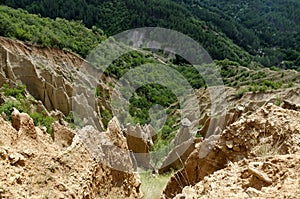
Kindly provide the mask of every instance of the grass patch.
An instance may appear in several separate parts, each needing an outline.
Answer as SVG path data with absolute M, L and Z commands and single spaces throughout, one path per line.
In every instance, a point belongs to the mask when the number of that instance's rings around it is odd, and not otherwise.
M 140 173 L 142 183 L 141 184 L 141 188 L 144 195 L 144 199 L 159 199 L 167 183 L 171 177 L 173 173 L 171 173 L 164 175 L 158 175 L 158 174 L 154 176 L 152 175 L 151 171 L 146 171 L 148 172 Z
M 253 151 L 256 156 L 260 157 L 264 157 L 277 155 L 281 155 L 286 153 L 282 147 L 285 142 L 285 138 L 274 138 L 277 136 L 273 135 L 269 135 L 271 136 L 265 136 L 261 138 L 260 139 L 259 143 L 254 147 L 252 151 Z

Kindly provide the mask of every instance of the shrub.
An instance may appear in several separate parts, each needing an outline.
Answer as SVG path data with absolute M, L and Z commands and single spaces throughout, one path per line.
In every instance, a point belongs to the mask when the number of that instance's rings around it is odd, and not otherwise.
M 67 121 L 71 126 L 71 128 L 76 129 L 74 128 L 78 127 L 80 128 L 84 126 L 84 122 L 83 121 L 79 116 L 78 114 L 72 111 L 71 111 L 68 116 L 67 116 L 64 118 L 66 122 Z
M 282 87 L 282 82 L 274 82 L 269 80 L 265 80 L 262 84 L 270 88 L 274 89 L 278 89 Z
M 33 112 L 35 113 L 31 113 L 30 116 L 33 120 L 35 125 L 38 126 L 45 126 L 47 129 L 47 131 L 50 135 L 52 132 L 52 123 L 56 121 L 56 119 L 52 117 L 48 116 L 46 116 L 37 112 Z
M 204 136 L 201 134 L 200 135 L 200 131 L 203 127 L 203 125 L 198 125 L 198 130 L 196 134 L 195 135 L 196 138 L 200 138 Z
M 280 106 L 281 105 L 283 101 L 281 97 L 279 96 L 277 96 L 276 99 L 275 104 L 276 106 Z
M 293 82 L 289 82 L 286 86 L 285 84 L 285 88 L 289 88 L 294 87 L 294 83 Z
M 95 92 L 95 96 L 98 97 L 102 97 L 102 95 L 101 91 L 97 85 Z
M 95 48 L 98 44 L 100 42 L 106 38 L 102 30 L 95 27 L 91 30 L 85 27 L 81 21 L 69 21 L 60 18 L 56 18 L 55 20 L 47 18 L 42 18 L 38 15 L 30 14 L 26 11 L 20 9 L 16 10 L 5 6 L 0 6 L 0 35 L 7 37 L 14 38 L 33 43 L 37 43 L 44 47 L 51 47 L 70 50 L 84 57 L 88 54 L 90 50 Z
M 235 95 L 235 98 L 239 99 L 245 94 L 243 93 L 249 92 L 249 88 L 244 88 L 240 89 Z
M 19 110 L 23 109 L 22 108 L 21 103 L 19 101 L 15 101 L 9 100 L 11 101 L 4 102 L 0 107 L 0 113 L 5 113 L 6 116 L 9 121 L 11 121 L 12 120 L 11 115 L 11 114 L 13 110 L 13 108 L 15 108 Z
M 26 86 L 20 83 L 15 84 L 17 85 L 11 86 L 10 85 L 6 83 L 5 85 L 4 83 L 1 89 L 1 92 L 3 92 L 5 96 L 11 96 L 16 98 L 17 99 L 24 99 L 25 97 Z
M 264 71 L 260 71 L 252 75 L 252 80 L 261 79 L 267 77 L 267 75 Z
M 276 71 L 280 71 L 280 68 L 276 67 L 277 66 L 274 66 L 270 67 L 270 70 Z
M 105 110 L 101 112 L 102 121 L 105 127 L 106 128 L 109 122 L 112 118 L 112 115 L 109 110 Z

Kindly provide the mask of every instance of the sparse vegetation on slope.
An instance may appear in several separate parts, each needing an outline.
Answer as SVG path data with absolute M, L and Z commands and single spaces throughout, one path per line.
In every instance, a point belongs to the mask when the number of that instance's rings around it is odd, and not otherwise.
M 47 128 L 47 132 L 50 134 L 52 133 L 52 129 L 51 127 L 52 123 L 56 121 L 56 119 L 50 116 L 49 116 L 45 113 L 40 113 L 35 111 L 31 111 L 35 109 L 34 100 L 28 93 L 26 97 L 26 86 L 20 83 L 15 84 L 17 85 L 4 84 L 0 89 L 0 92 L 6 97 L 5 101 L 1 104 L 0 105 L 0 114 L 3 113 L 8 120 L 8 121 L 12 121 L 12 117 L 11 115 L 14 107 L 15 108 L 22 112 L 28 113 L 32 118 L 34 122 L 35 125 L 40 126 L 44 126 Z

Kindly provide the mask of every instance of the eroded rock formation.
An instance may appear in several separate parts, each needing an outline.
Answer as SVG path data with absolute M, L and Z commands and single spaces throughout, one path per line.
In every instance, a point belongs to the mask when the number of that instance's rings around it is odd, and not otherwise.
M 114 159 L 115 164 L 126 164 L 128 168 L 123 170 L 117 169 L 97 158 L 91 149 L 91 145 L 83 139 L 82 135 L 89 135 L 88 129 L 84 129 L 73 137 L 72 142 L 70 146 L 62 146 L 62 143 L 69 143 L 72 137 L 68 134 L 73 131 L 69 130 L 56 124 L 54 141 L 50 136 L 39 128 L 33 126 L 36 136 L 33 140 L 32 135 L 33 128 L 23 128 L 23 119 L 14 127 L 19 128 L 19 133 L 7 122 L 0 118 L 0 197 L 5 198 L 82 198 L 90 199 L 99 198 L 140 198 L 141 196 L 139 176 L 131 168 L 131 159 L 118 151 L 110 151 L 115 154 Z M 98 143 L 92 147 L 102 148 L 95 151 L 100 156 L 110 155 L 106 150 L 112 149 L 112 145 L 122 149 L 128 150 L 126 139 L 123 135 L 117 120 L 113 119 L 110 123 L 107 132 L 100 132 L 95 130 L 96 135 L 101 135 L 106 139 L 100 140 L 88 139 Z M 66 132 L 58 137 L 58 132 Z M 19 136 L 20 131 L 23 131 L 22 136 Z M 18 115 L 17 111 L 14 112 Z
M 163 197 L 170 198 L 175 197 L 185 186 L 194 185 L 198 182 L 204 179 L 204 177 L 218 170 L 225 168 L 228 162 L 235 162 L 240 161 L 245 158 L 251 158 L 268 155 L 289 154 L 293 154 L 299 151 L 300 143 L 300 113 L 292 110 L 287 110 L 271 104 L 270 103 L 248 116 L 242 117 L 223 131 L 220 135 L 215 135 L 210 137 L 197 146 L 193 153 L 188 158 L 183 169 L 174 174 L 165 189 Z
M 231 198 L 235 199 L 246 198 L 257 198 L 272 199 L 279 196 L 289 198 L 299 198 L 300 196 L 299 182 L 300 166 L 300 154 L 294 154 L 292 155 L 278 155 L 266 157 L 260 157 L 249 160 L 246 159 L 235 163 L 231 163 L 225 168 L 216 172 L 211 175 L 207 176 L 201 181 L 194 186 L 187 186 L 183 188 L 182 193 L 178 194 L 174 199 L 192 199 L 197 198 L 201 199 L 212 198 Z
M 78 67 L 82 64 L 83 60 L 77 56 L 71 53 L 59 50 L 38 47 L 4 38 L 0 38 L 0 85 L 6 82 L 15 82 L 18 80 L 27 86 L 28 91 L 38 100 L 42 101 L 48 110 L 54 110 L 56 109 L 61 111 L 67 115 L 72 107 L 71 103 L 72 89 L 72 83 L 77 66 Z
M 147 130 L 139 125 L 139 124 L 135 126 L 128 126 L 125 133 L 126 133 L 126 137 L 129 150 L 132 151 L 134 156 L 135 156 L 135 160 L 138 166 L 146 168 L 151 168 L 150 159 L 150 148 L 153 144 L 150 132 L 144 130 Z

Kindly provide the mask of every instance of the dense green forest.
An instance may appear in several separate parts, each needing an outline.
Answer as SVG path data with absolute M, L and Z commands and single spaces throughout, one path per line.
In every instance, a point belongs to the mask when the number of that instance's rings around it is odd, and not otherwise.
M 106 38 L 103 31 L 95 27 L 91 30 L 85 27 L 81 22 L 77 21 L 68 21 L 64 19 L 58 18 L 54 20 L 47 18 L 42 18 L 38 15 L 28 14 L 28 12 L 21 9 L 17 10 L 4 6 L 0 6 L 0 36 L 15 38 L 24 41 L 30 42 L 34 44 L 39 44 L 45 47 L 51 47 L 63 49 L 70 50 L 82 56 L 86 56 L 91 49 L 97 46 L 99 42 Z
M 300 18 L 300 2 L 296 0 L 289 0 L 285 1 L 275 0 L 254 1 L 236 0 L 231 1 L 223 0 L 219 1 L 215 0 L 149 0 L 145 1 L 137 0 L 128 0 L 124 1 L 116 0 L 45 0 L 38 1 L 34 0 L 0 0 L 0 3 L 16 8 L 22 8 L 37 14 L 55 19 L 57 17 L 65 18 L 69 20 L 81 20 L 86 26 L 90 28 L 95 25 L 105 31 L 109 36 L 131 28 L 149 26 L 157 26 L 174 29 L 186 34 L 198 41 L 207 49 L 214 59 L 222 60 L 226 58 L 246 66 L 253 60 L 258 62 L 265 66 L 270 67 L 275 66 L 283 68 L 290 68 L 294 69 L 299 68 L 300 64 Z
M 251 54 L 255 56 L 255 60 L 261 63 L 265 66 L 277 66 L 277 67 L 294 69 L 299 68 L 300 64 L 300 1 L 296 0 L 287 0 L 283 1 L 277 0 L 251 0 L 253 1 L 241 0 L 172 0 L 188 8 L 192 13 L 200 19 L 212 24 L 234 41 L 238 45 L 244 48 Z
M 103 0 L 48 0 L 39 1 L 21 0 L 16 1 L 12 0 L 0 0 L 0 3 L 16 8 L 23 8 L 32 13 L 40 14 L 47 17 L 53 18 L 60 17 L 72 20 L 82 20 L 85 25 L 90 28 L 95 25 L 105 31 L 109 36 L 132 28 L 150 26 L 158 26 L 173 29 L 181 32 L 190 36 L 202 44 L 206 50 L 210 53 L 213 58 L 221 60 L 227 58 L 231 60 L 236 61 L 244 65 L 250 63 L 251 58 L 248 53 L 230 40 L 226 35 L 221 32 L 216 32 L 215 28 L 198 19 L 187 9 L 183 6 L 169 0 L 154 0 L 150 1 L 130 0 L 125 1 L 115 0 L 111 1 Z

